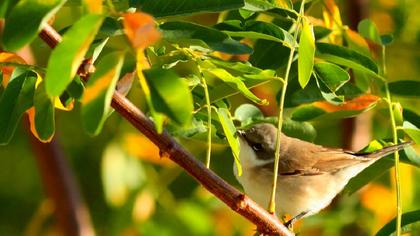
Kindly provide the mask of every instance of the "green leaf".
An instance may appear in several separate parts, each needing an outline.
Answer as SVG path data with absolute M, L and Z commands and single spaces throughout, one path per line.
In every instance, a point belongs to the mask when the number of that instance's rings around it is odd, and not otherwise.
M 357 28 L 358 28 L 358 32 L 364 37 L 376 43 L 381 45 L 382 43 L 381 38 L 378 31 L 376 26 L 374 22 L 369 19 L 365 19 L 361 21 L 360 21 Z
M 20 68 L 16 68 L 12 74 L 11 78 L 0 99 L 0 144 L 8 144 L 11 139 L 23 113 L 33 105 L 33 98 L 35 89 L 35 85 L 37 76 L 34 72 L 30 71 L 26 71 Z
M 384 34 L 386 35 L 382 35 L 380 36 L 381 40 L 381 44 L 385 46 L 391 44 L 394 40 L 394 36 L 391 34 Z
M 323 63 L 316 63 L 314 67 L 315 72 L 317 76 L 331 91 L 331 92 L 335 92 L 341 87 L 348 81 L 350 80 L 350 75 L 345 70 L 338 66 L 330 63 L 321 62 Z
M 407 121 L 404 121 L 403 124 L 403 130 L 410 138 L 414 140 L 414 142 L 418 143 L 419 145 L 420 141 L 420 129 L 419 129 L 414 125 Z
M 299 44 L 298 70 L 298 81 L 303 89 L 308 83 L 311 77 L 314 62 L 315 46 L 315 40 L 313 32 L 313 27 L 308 24 L 310 23 L 306 20 L 304 20 L 301 34 Z
M 241 176 L 242 174 L 242 168 L 239 157 L 240 147 L 238 136 L 236 134 L 236 129 L 234 125 L 230 116 L 229 110 L 225 108 L 217 108 L 217 113 L 225 135 L 230 146 L 234 157 L 234 160 L 236 164 L 238 175 Z
M 66 89 L 66 92 L 73 98 L 77 100 L 79 100 L 82 98 L 85 88 L 85 87 L 79 76 L 76 76 L 74 80 L 71 81 L 71 82 Z
M 109 39 L 109 37 L 106 38 L 99 43 L 94 49 L 92 53 L 92 64 L 95 63 L 95 62 L 99 56 L 102 51 L 104 47 L 107 43 Z
M 230 36 L 233 37 L 243 37 L 253 39 L 263 39 L 272 41 L 280 43 L 287 47 L 290 47 L 295 44 L 293 40 L 293 36 L 288 32 L 284 30 L 278 26 L 272 23 L 267 22 L 250 20 L 245 22 L 244 26 L 241 26 L 241 21 L 234 21 L 222 22 L 221 24 L 215 25 L 215 28 L 222 30 Z
M 111 110 L 111 102 L 113 93 L 120 74 L 123 62 L 124 54 L 120 52 L 116 52 L 104 56 L 97 65 L 95 73 L 89 78 L 82 100 L 82 109 L 81 114 L 84 128 L 90 135 L 97 135 L 101 130 L 103 125 Z
M 64 0 L 51 0 L 47 1 L 43 0 L 21 0 L 12 10 L 7 17 L 3 35 L 3 43 L 6 50 L 11 51 L 16 51 L 36 38 L 39 30 L 41 29 L 42 25 L 50 19 L 66 1 Z
M 52 99 L 46 94 L 45 87 L 45 83 L 40 83 L 35 92 L 34 99 L 35 115 L 34 117 L 36 133 L 38 134 L 38 138 L 43 141 L 49 141 L 53 137 L 55 130 L 55 114 L 54 103 Z
M 319 26 L 314 26 L 313 31 L 314 29 L 314 35 L 316 40 L 319 40 L 327 36 L 332 33 L 332 30 L 325 27 Z
M 255 106 L 251 104 L 242 104 L 236 109 L 234 113 L 234 117 L 241 122 L 242 126 L 248 121 L 254 119 L 261 118 L 265 117 L 264 116 L 260 110 L 260 109 Z
M 271 69 L 276 70 L 287 63 L 287 60 L 290 53 L 290 48 L 276 42 L 267 40 L 257 40 L 254 46 L 254 53 L 250 56 L 249 60 L 253 66 L 263 69 Z M 275 58 L 275 60 L 272 59 Z
M 66 32 L 63 36 L 62 41 L 52 52 L 48 63 L 45 81 L 47 94 L 50 96 L 59 96 L 64 91 L 75 75 L 82 61 L 84 56 L 93 40 L 95 35 L 101 24 L 103 17 L 98 15 L 86 15 L 79 20 L 69 29 Z
M 188 125 L 191 121 L 193 109 L 193 100 L 187 82 L 172 71 L 159 68 L 152 68 L 143 72 L 151 91 L 151 100 L 156 112 L 159 112 L 164 114 L 180 125 Z
M 396 95 L 403 96 L 416 97 L 420 97 L 420 81 L 406 80 L 402 80 L 398 81 L 392 82 L 388 84 L 390 92 Z
M 228 36 L 227 34 L 212 28 L 188 22 L 174 21 L 172 22 L 167 22 L 159 26 L 163 33 L 163 38 L 169 41 L 174 42 L 178 42 L 181 40 L 192 39 L 196 39 L 200 40 L 208 45 L 211 49 L 231 54 L 249 54 L 253 52 L 252 48 L 233 39 Z
M 401 224 L 402 229 L 401 232 L 403 234 L 412 232 L 412 227 L 411 229 L 410 224 L 420 221 L 420 210 L 416 210 L 416 211 L 407 212 L 403 214 L 402 213 Z M 396 227 L 396 220 L 395 218 L 389 222 L 379 230 L 376 234 L 376 236 L 387 236 L 392 235 L 395 233 Z M 413 231 L 413 236 L 415 232 L 419 233 L 417 231 Z
M 344 66 L 363 71 L 372 76 L 378 77 L 378 67 L 370 58 L 355 51 L 341 46 L 324 43 L 316 43 L 316 56 L 320 58 L 336 64 Z
M 254 95 L 246 86 L 242 80 L 238 77 L 233 76 L 225 70 L 220 68 L 216 68 L 214 69 L 210 69 L 204 70 L 205 74 L 208 73 L 222 80 L 222 81 L 226 83 L 233 88 L 237 90 L 246 97 L 252 101 L 259 104 L 263 104 L 264 105 L 268 103 L 266 99 L 261 99 Z
M 204 12 L 218 12 L 232 9 L 236 9 L 240 8 L 245 5 L 243 0 L 203 0 L 199 1 L 195 0 L 152 0 L 154 1 L 146 0 L 132 0 L 129 4 L 133 7 L 140 7 L 142 11 L 151 14 L 156 17 L 162 17 L 179 15 L 194 14 L 198 14 Z

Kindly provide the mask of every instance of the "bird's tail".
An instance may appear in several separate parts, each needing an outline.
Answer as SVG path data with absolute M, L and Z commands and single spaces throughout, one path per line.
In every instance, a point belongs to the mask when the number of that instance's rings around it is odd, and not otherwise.
M 361 153 L 355 154 L 358 156 L 362 156 L 371 159 L 379 158 L 387 155 L 396 151 L 398 151 L 413 143 L 412 141 L 407 141 L 409 142 L 405 142 L 389 146 L 383 148 L 369 153 Z

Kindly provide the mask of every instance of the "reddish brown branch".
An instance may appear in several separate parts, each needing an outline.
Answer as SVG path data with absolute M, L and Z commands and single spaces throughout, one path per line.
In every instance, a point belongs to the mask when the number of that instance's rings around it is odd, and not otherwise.
M 44 186 L 48 196 L 52 201 L 54 205 L 54 209 L 62 234 L 68 236 L 93 236 L 94 232 L 88 212 L 80 196 L 78 187 L 70 170 L 67 162 L 61 151 L 59 144 L 54 140 L 50 143 L 42 143 L 30 134 L 29 134 L 31 143 L 36 159 Z
M 161 151 L 162 156 L 168 157 L 184 169 L 208 190 L 234 210 L 255 224 L 260 232 L 271 235 L 294 235 L 287 228 L 265 210 L 245 195 L 227 183 L 212 171 L 208 169 L 191 154 L 180 145 L 165 131 L 161 135 L 156 132 L 153 122 L 149 119 L 135 106 L 117 91 L 113 94 L 112 107 L 126 119 L 135 127 L 152 141 Z M 49 26 L 45 26 L 40 35 L 50 47 L 55 47 L 60 40 L 57 33 Z

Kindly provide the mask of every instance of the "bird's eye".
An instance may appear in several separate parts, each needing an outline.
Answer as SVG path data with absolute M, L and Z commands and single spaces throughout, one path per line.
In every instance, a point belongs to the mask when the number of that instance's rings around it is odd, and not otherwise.
M 261 151 L 262 149 L 263 148 L 261 143 L 256 143 L 252 145 L 252 149 L 255 151 Z

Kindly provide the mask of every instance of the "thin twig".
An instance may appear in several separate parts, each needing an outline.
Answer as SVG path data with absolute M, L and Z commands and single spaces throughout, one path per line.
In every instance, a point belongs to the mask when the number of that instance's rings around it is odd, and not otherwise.
M 179 144 L 164 130 L 160 135 L 156 130 L 153 122 L 148 118 L 134 105 L 126 98 L 116 91 L 113 96 L 112 103 L 112 107 L 156 145 L 159 147 L 162 157 L 168 157 L 184 169 L 208 190 L 226 204 L 232 209 L 246 218 L 257 226 L 260 232 L 271 235 L 294 235 L 289 230 L 274 217 L 244 194 L 237 190 L 222 179 L 212 171 L 208 169 L 191 154 L 187 151 Z M 57 37 L 57 34 L 53 28 L 49 26 L 45 26 L 40 34 L 41 38 L 51 47 L 55 47 L 59 42 L 61 37 Z

